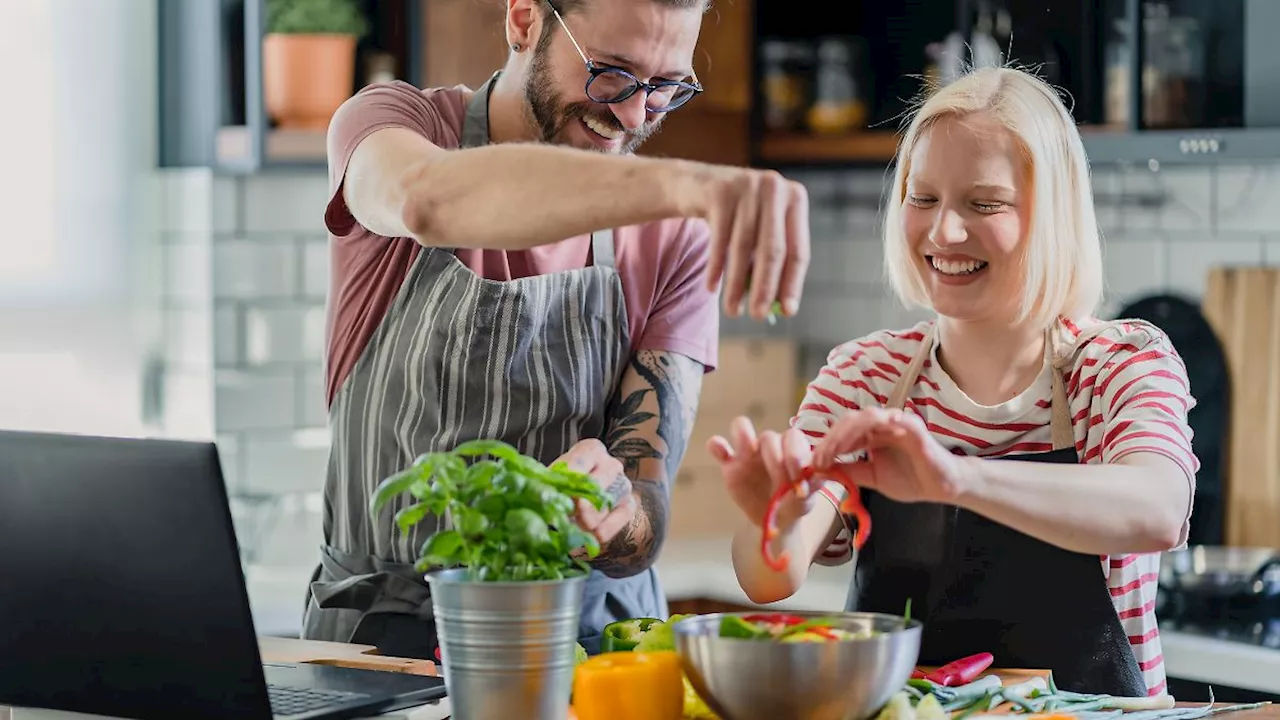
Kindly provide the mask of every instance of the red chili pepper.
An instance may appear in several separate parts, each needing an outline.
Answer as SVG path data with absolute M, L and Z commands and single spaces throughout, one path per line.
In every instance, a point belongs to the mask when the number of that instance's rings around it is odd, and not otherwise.
M 781 486 L 770 499 L 762 526 L 761 552 L 766 565 L 778 572 L 785 571 L 789 563 L 789 555 L 785 552 L 776 558 L 771 555 L 769 545 L 777 535 L 776 517 L 779 506 L 788 494 L 795 492 L 818 471 L 809 466 L 802 471 L 799 479 L 792 483 Z M 846 489 L 847 494 L 839 509 L 841 513 L 854 516 L 856 524 L 853 546 L 855 551 L 862 549 L 868 539 L 871 528 L 871 517 L 860 501 L 860 489 L 847 475 L 834 468 L 830 473 L 832 479 Z
M 967 684 L 976 680 L 981 673 L 991 666 L 994 660 L 992 653 L 984 652 L 951 662 L 926 675 L 925 678 L 937 684 L 950 687 Z
M 911 679 L 926 679 L 926 674 L 922 671 L 916 668 L 911 675 Z

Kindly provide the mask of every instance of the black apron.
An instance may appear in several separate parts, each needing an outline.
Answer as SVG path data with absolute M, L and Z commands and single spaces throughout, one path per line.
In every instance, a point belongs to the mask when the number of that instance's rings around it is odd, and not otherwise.
M 875 527 L 857 558 L 849 609 L 901 614 L 910 596 L 913 616 L 924 623 L 919 664 L 939 665 L 981 652 L 994 654 L 994 667 L 1049 669 L 1059 687 L 1077 692 L 1146 697 L 1145 682 L 1108 590 L 1099 556 L 1067 551 L 956 506 L 934 503 L 899 503 L 867 489 L 862 498 Z M 1052 333 L 1046 333 L 1046 360 L 1053 374 L 1052 423 L 1053 451 L 1005 456 L 1004 460 L 1061 463 L 1079 463 L 1073 438 L 1069 406 L 1060 372 L 1052 365 Z M 890 396 L 887 406 L 901 409 L 932 349 L 936 330 L 931 330 Z

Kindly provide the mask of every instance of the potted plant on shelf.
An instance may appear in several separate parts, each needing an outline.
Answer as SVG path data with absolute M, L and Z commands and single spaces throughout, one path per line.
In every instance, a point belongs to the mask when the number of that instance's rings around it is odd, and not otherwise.
M 266 17 L 262 59 L 264 100 L 269 115 L 279 128 L 308 130 L 324 132 L 334 112 L 353 93 L 357 40 L 367 32 L 368 24 L 355 0 L 265 0 Z
M 404 470 L 382 481 L 372 496 L 371 510 L 375 515 L 406 492 L 416 501 L 395 513 L 395 523 L 403 533 L 429 517 L 449 519 L 423 541 L 415 568 L 427 576 L 441 651 L 441 663 L 455 720 L 501 717 L 552 718 L 560 720 L 567 716 L 575 666 L 584 655 L 576 639 L 589 563 L 601 550 L 595 537 L 574 523 L 574 510 L 580 498 L 601 509 L 611 504 L 609 497 L 589 477 L 558 462 L 549 467 L 498 440 L 472 440 L 450 451 L 423 454 Z

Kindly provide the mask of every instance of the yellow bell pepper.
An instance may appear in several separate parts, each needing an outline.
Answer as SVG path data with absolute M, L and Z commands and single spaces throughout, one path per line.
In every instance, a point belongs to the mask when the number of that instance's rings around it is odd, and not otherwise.
M 673 651 L 618 652 L 596 655 L 578 666 L 575 672 L 573 692 L 573 708 L 578 720 L 681 720 L 684 706 L 683 674 L 677 653 Z

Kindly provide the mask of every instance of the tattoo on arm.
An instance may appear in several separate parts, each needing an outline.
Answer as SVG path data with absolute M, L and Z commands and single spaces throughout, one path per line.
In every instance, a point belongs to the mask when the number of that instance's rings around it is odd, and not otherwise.
M 660 548 L 668 524 L 670 483 L 683 459 L 696 413 L 703 372 L 701 364 L 683 355 L 659 351 L 642 351 L 633 357 L 610 409 L 604 442 L 611 455 L 621 461 L 638 503 L 635 521 L 605 546 L 593 565 L 608 576 L 621 577 L 637 574 L 650 566 Z
M 605 493 L 615 505 L 622 500 L 625 495 L 630 491 L 631 485 L 629 478 L 624 474 L 615 479 L 605 490 Z

